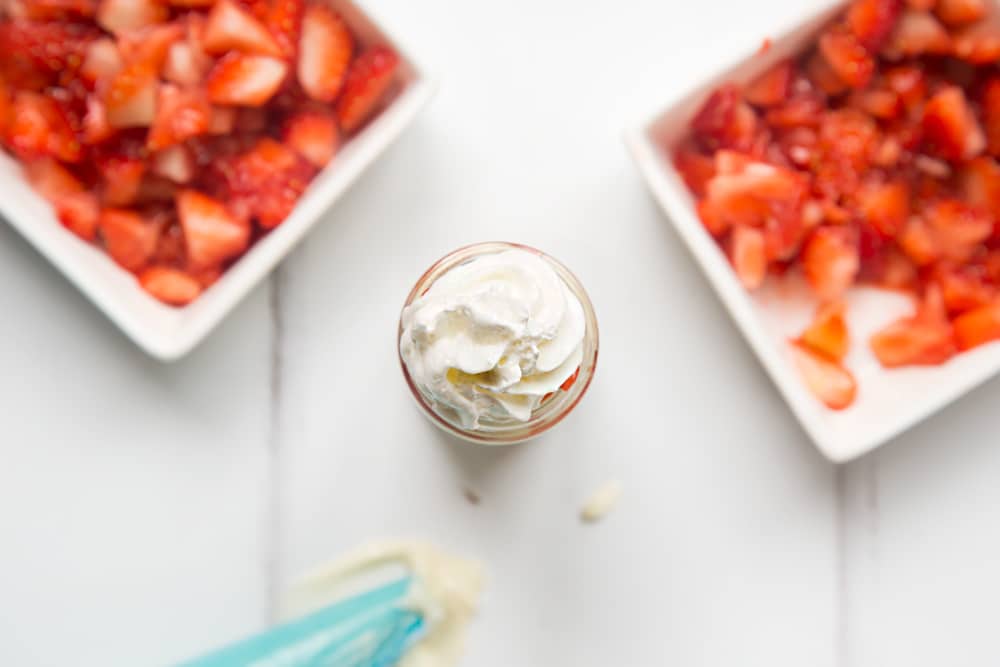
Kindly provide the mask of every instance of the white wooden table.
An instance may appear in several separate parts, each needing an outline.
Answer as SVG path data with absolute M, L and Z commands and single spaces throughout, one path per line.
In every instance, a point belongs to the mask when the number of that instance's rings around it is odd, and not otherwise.
M 487 563 L 491 586 L 471 633 L 466 664 L 479 667 L 632 665 L 846 667 L 985 665 L 1000 661 L 1000 414 L 1000 382 L 994 381 L 871 456 L 840 469 L 823 461 L 801 431 L 642 186 L 620 142 L 620 128 L 740 51 L 752 49 L 800 0 L 688 2 L 371 0 L 370 6 L 442 76 L 440 94 L 398 145 L 329 213 L 324 224 L 190 358 L 166 367 L 145 357 L 6 226 L 0 228 L 0 395 L 3 411 L 0 487 L 0 665 L 160 666 L 261 628 L 272 618 L 275 598 L 298 572 L 365 540 L 383 536 L 427 538 Z M 438 256 L 464 243 L 496 239 L 521 241 L 548 250 L 577 271 L 592 295 L 603 327 L 601 361 L 594 386 L 577 413 L 543 441 L 518 448 L 486 451 L 456 444 L 433 430 L 413 408 L 397 367 L 393 336 L 399 306 L 416 277 Z M 575 515 L 584 497 L 611 476 L 624 482 L 623 503 L 602 525 L 584 527 Z M 462 498 L 465 487 L 482 497 L 477 506 Z

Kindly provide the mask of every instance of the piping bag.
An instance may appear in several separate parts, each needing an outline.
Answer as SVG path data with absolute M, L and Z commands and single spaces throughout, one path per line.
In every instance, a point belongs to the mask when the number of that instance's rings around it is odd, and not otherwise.
M 466 624 L 475 612 L 484 577 L 479 563 L 449 555 L 429 544 L 417 542 L 381 542 L 369 544 L 310 574 L 295 585 L 284 603 L 282 617 L 291 619 L 263 632 L 184 663 L 177 667 L 411 667 L 453 667 L 461 656 Z

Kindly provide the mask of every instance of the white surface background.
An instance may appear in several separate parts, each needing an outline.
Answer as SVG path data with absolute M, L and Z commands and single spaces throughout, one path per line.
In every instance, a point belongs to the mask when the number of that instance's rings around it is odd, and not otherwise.
M 801 0 L 706 3 L 683 2 L 370 0 L 369 7 L 443 78 L 441 92 L 417 122 L 290 258 L 193 355 L 170 367 L 148 360 L 7 227 L 0 227 L 0 397 L 4 401 L 0 475 L 0 665 L 161 666 L 262 628 L 272 616 L 276 594 L 302 570 L 372 537 L 424 537 L 487 563 L 490 588 L 471 634 L 466 664 L 475 667 L 625 665 L 870 667 L 996 664 L 1000 656 L 1000 520 L 1000 447 L 998 441 L 1000 382 L 992 382 L 878 452 L 840 469 L 825 462 L 806 439 L 641 184 L 620 142 L 620 129 L 762 38 Z M 399 305 L 429 263 L 459 245 L 480 240 L 515 240 L 546 249 L 574 269 L 592 294 L 602 327 L 601 360 L 595 383 L 578 411 L 545 440 L 511 450 L 479 450 L 450 441 L 424 422 L 411 403 L 397 367 L 393 336 Z M 624 483 L 622 505 L 599 526 L 581 526 L 577 508 L 593 489 L 612 476 Z M 463 487 L 482 497 L 475 507 L 463 499 Z

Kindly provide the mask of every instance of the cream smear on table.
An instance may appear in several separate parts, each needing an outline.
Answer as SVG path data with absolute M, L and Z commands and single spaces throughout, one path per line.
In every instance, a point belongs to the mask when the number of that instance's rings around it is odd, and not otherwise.
M 536 254 L 519 248 L 478 256 L 449 270 L 402 312 L 400 354 L 417 389 L 445 415 L 451 415 L 465 429 L 475 430 L 485 423 L 526 422 L 546 395 L 557 390 L 578 370 L 582 360 L 586 321 L 583 306 L 552 266 Z
M 295 585 L 285 601 L 285 616 L 292 618 L 322 607 L 348 594 L 360 592 L 351 589 L 363 583 L 366 577 L 384 575 L 386 568 L 396 568 L 413 577 L 414 583 L 405 606 L 421 611 L 430 629 L 406 654 L 398 667 L 452 667 L 456 665 L 463 651 L 466 626 L 476 611 L 483 584 L 483 571 L 479 563 L 454 556 L 424 542 L 386 541 L 370 543 L 307 576 Z

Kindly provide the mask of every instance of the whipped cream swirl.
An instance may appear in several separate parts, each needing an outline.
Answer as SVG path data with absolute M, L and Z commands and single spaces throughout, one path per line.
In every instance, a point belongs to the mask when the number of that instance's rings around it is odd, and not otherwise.
M 526 422 L 546 395 L 559 389 L 578 369 L 582 360 L 586 321 L 583 306 L 554 269 L 542 258 L 528 250 L 512 249 L 474 258 L 445 272 L 425 293 L 403 310 L 400 351 L 414 384 L 439 413 L 471 431 L 490 423 Z

